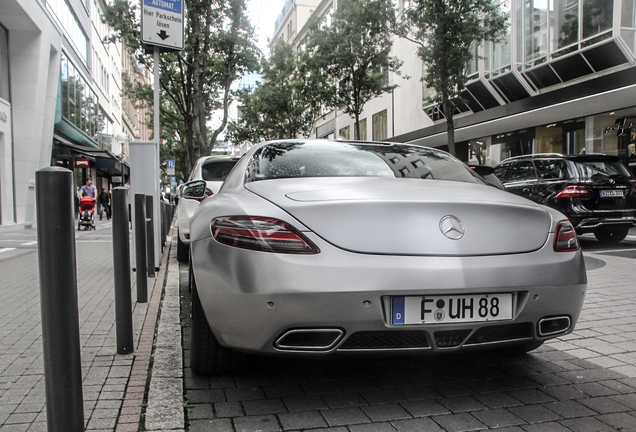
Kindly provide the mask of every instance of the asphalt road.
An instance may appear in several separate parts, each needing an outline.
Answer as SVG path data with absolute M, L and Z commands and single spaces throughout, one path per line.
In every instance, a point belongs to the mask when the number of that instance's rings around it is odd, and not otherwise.
M 589 284 L 584 310 L 573 334 L 551 341 L 530 354 L 510 356 L 488 354 L 468 355 L 449 355 L 441 357 L 403 356 L 325 360 L 254 357 L 250 370 L 234 375 L 206 377 L 195 376 L 189 368 L 189 330 L 186 325 L 188 313 L 187 266 L 181 265 L 181 283 L 187 420 L 191 431 L 297 431 L 376 432 L 500 430 L 508 432 L 537 431 L 636 431 L 636 271 L 636 228 L 626 240 L 616 245 L 605 246 L 589 235 L 580 237 L 587 264 Z

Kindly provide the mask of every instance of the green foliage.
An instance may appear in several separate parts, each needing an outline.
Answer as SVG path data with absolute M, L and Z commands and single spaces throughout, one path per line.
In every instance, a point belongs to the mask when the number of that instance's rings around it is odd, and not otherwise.
M 287 43 L 278 43 L 274 48 L 270 59 L 262 61 L 262 70 L 263 82 L 253 89 L 242 89 L 236 92 L 241 105 L 241 118 L 228 126 L 228 138 L 235 143 L 251 142 L 256 143 L 264 140 L 309 137 L 320 111 L 320 101 L 330 97 L 323 77 L 307 69 L 307 64 Z
M 507 17 L 493 0 L 411 0 L 411 7 L 404 11 L 405 20 L 396 27 L 397 34 L 418 44 L 418 56 L 423 60 L 426 70 L 423 77 L 426 86 L 435 90 L 436 94 L 429 101 L 442 104 L 449 130 L 449 150 L 454 154 L 453 115 L 452 99 L 457 99 L 464 88 L 467 80 L 466 72 L 468 63 L 475 57 L 470 45 L 479 44 L 483 41 L 496 41 L 503 36 L 507 26 Z
M 137 4 L 131 4 L 130 0 L 112 0 L 107 6 L 104 11 L 103 22 L 108 23 L 110 27 L 114 30 L 113 35 L 105 38 L 107 42 L 113 42 L 116 40 L 120 40 L 133 49 L 139 46 L 140 42 L 140 22 L 137 18 L 136 12 L 137 8 Z
M 162 158 L 175 159 L 177 175 L 183 179 L 187 178 L 198 157 L 210 154 L 220 133 L 224 130 L 227 123 L 228 106 L 231 101 L 231 85 L 246 71 L 259 68 L 260 52 L 255 46 L 253 29 L 246 15 L 246 0 L 184 0 L 185 24 L 184 51 L 160 54 L 161 128 L 161 137 L 164 143 Z M 135 15 L 136 5 L 132 5 L 130 0 L 115 0 L 105 8 L 104 19 L 116 33 L 112 39 L 122 40 L 133 51 L 137 52 L 138 61 L 150 68 L 154 67 L 152 57 L 144 53 L 140 40 L 140 24 Z M 153 95 L 148 93 L 149 87 L 137 84 L 129 86 L 126 96 L 145 104 L 152 110 Z M 222 110 L 222 124 L 214 131 L 209 130 L 208 123 L 214 110 Z
M 327 105 L 341 109 L 346 113 L 354 116 L 358 127 L 360 113 L 368 101 L 392 90 L 396 86 L 388 84 L 384 74 L 391 71 L 399 74 L 399 69 L 402 63 L 399 59 L 390 56 L 392 44 L 391 31 L 395 18 L 392 2 L 388 0 L 339 0 L 331 25 L 325 25 L 323 21 L 315 20 L 310 24 L 312 31 L 308 41 L 308 66 L 314 71 L 324 73 L 331 81 L 333 98 L 327 101 Z

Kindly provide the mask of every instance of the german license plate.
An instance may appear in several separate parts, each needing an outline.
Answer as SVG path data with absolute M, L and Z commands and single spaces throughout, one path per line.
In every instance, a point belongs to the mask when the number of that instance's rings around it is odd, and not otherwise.
M 513 297 L 511 293 L 500 293 L 496 294 L 439 296 L 398 296 L 392 297 L 392 325 L 420 324 L 435 324 L 492 321 L 511 320 L 513 313 Z
M 600 196 L 603 197 L 623 197 L 625 192 L 621 189 L 615 189 L 613 190 L 601 190 L 600 192 Z

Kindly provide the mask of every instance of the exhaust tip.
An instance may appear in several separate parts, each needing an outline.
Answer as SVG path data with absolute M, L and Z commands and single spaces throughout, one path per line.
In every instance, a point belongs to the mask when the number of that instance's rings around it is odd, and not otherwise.
M 571 326 L 571 321 L 569 316 L 561 316 L 559 317 L 554 317 L 544 318 L 539 321 L 538 326 L 538 330 L 539 336 L 549 336 L 558 334 L 566 332 Z
M 286 332 L 276 340 L 274 346 L 280 350 L 309 351 L 327 351 L 333 348 L 341 340 L 344 335 L 343 331 L 339 329 L 294 329 Z

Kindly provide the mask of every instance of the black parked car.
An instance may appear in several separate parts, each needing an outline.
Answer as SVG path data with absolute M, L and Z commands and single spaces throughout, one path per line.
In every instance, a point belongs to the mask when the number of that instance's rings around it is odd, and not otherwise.
M 636 225 L 636 179 L 620 161 L 618 157 L 598 154 L 579 155 L 536 154 L 508 158 L 495 167 L 495 174 L 501 181 L 507 191 L 559 210 L 569 218 L 578 234 L 593 233 L 599 241 L 609 243 L 619 242 L 626 237 L 630 228 Z

